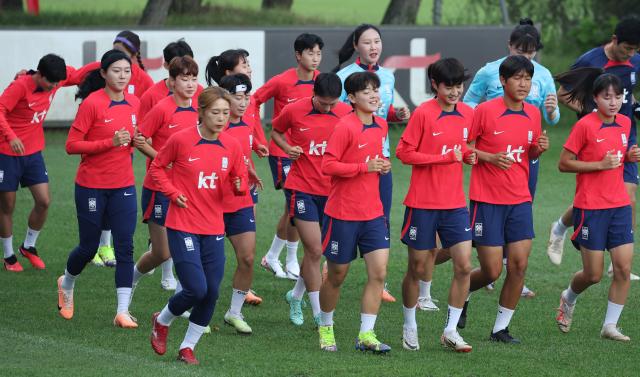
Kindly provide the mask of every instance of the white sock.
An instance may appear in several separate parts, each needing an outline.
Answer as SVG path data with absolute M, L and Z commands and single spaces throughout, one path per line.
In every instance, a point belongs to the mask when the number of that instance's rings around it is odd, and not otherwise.
M 616 326 L 622 311 L 624 307 L 624 305 L 617 304 L 612 302 L 609 300 L 608 302 L 606 314 L 605 319 L 603 325 L 612 324 Z
M 35 230 L 28 227 L 24 242 L 24 247 L 26 248 L 35 247 L 36 242 L 39 235 L 40 231 Z
M 175 293 L 176 294 L 180 293 L 183 289 L 183 288 L 179 279 L 176 279 L 177 281 Z
M 137 265 L 134 265 L 133 274 L 133 283 L 134 287 L 145 274 L 142 273 L 138 270 Z
M 566 232 L 570 225 L 566 225 L 562 222 L 562 218 L 559 218 L 554 224 L 552 230 L 555 236 L 563 236 Z
M 404 327 L 413 329 L 417 329 L 417 325 L 415 317 L 416 306 L 409 308 L 403 306 L 404 326 Z
M 333 310 L 329 312 L 320 311 L 320 325 L 323 326 L 333 326 L 334 323 L 333 318 L 334 312 Z
M 562 292 L 563 296 L 567 303 L 571 305 L 575 305 L 576 302 L 579 294 L 574 292 L 571 288 L 571 286 L 570 286 L 565 290 Z
M 205 327 L 196 324 L 190 321 L 188 327 L 185 337 L 183 341 L 180 346 L 180 349 L 191 348 L 189 349 L 194 350 L 196 345 L 201 337 L 205 330 Z
M 13 244 L 12 245 L 13 237 L 14 236 L 10 236 L 6 238 L 0 238 L 0 241 L 2 244 L 4 255 L 4 259 L 9 258 L 14 255 Z
M 172 313 L 169 309 L 168 304 L 162 309 L 162 310 L 157 318 L 157 322 L 161 325 L 165 326 L 169 326 L 171 325 L 173 321 L 177 316 Z
M 507 328 L 510 322 L 514 312 L 514 310 L 508 309 L 503 307 L 499 305 L 498 307 L 498 311 L 495 322 L 492 332 L 496 333 Z
M 235 315 L 240 315 L 242 307 L 244 303 L 246 295 L 247 295 L 248 291 L 244 291 L 233 288 L 232 291 L 231 304 L 229 310 L 229 312 Z
M 312 312 L 314 317 L 321 313 L 320 307 L 319 296 L 319 291 L 314 291 L 312 292 L 308 292 L 309 299 L 311 304 Z
M 175 279 L 173 271 L 173 261 L 171 257 L 161 264 L 162 272 L 162 280 L 170 280 Z
M 286 259 L 286 264 L 293 263 L 293 262 L 297 263 L 298 262 L 297 257 L 297 251 L 299 242 L 298 241 L 294 242 L 286 241 L 287 254 Z
M 279 260 L 280 254 L 285 245 L 286 241 L 286 240 L 281 239 L 276 235 L 274 235 L 274 239 L 273 240 L 270 248 L 268 252 L 267 253 L 266 258 L 272 260 Z
M 430 290 L 432 281 L 427 281 L 419 280 L 419 297 L 431 297 Z
M 444 332 L 447 333 L 447 332 L 456 331 L 456 327 L 462 312 L 463 308 L 456 308 L 450 305 L 448 305 L 448 309 L 447 318 L 446 320 Z
M 121 287 L 116 289 L 117 293 L 117 314 L 122 313 L 127 313 L 129 308 L 130 298 L 131 298 L 132 288 L 128 287 Z
M 297 280 L 295 285 L 293 289 L 292 296 L 294 298 L 297 300 L 301 300 L 306 290 L 304 280 L 302 276 L 299 276 Z
M 102 230 L 101 234 L 100 239 L 99 247 L 108 246 L 112 245 L 111 244 L 111 230 Z
M 361 322 L 360 333 L 362 333 L 373 330 L 376 322 L 377 315 L 373 314 L 369 314 L 361 313 Z
M 64 276 L 64 277 L 61 283 L 61 289 L 69 293 L 74 289 L 75 282 L 76 276 L 72 275 L 65 269 Z

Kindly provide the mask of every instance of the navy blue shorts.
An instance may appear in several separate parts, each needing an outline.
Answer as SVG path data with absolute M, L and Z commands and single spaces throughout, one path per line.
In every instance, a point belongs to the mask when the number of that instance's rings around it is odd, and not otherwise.
M 531 196 L 533 201 L 535 196 L 538 178 L 540 163 L 539 157 L 538 159 L 533 159 L 529 160 L 529 178 L 528 185 Z
M 318 222 L 321 226 L 323 222 L 325 204 L 326 206 L 327 196 L 324 196 L 309 194 L 299 191 L 286 189 L 285 194 L 287 202 L 289 216 L 293 225 L 293 217 L 303 221 Z
M 574 232 L 571 238 L 574 246 L 580 251 L 580 246 L 590 250 L 610 250 L 618 246 L 626 244 L 633 243 L 634 239 L 633 235 L 632 214 L 631 206 L 625 206 L 616 208 L 595 210 L 585 210 L 574 207 L 573 212 Z
M 223 217 L 225 226 L 225 232 L 227 236 L 232 236 L 243 233 L 248 232 L 256 232 L 256 227 L 253 206 L 244 208 L 232 213 L 224 213 Z
M 407 207 L 405 211 L 404 219 L 401 236 L 401 241 L 408 246 L 417 250 L 430 250 L 436 248 L 436 231 L 439 236 L 442 243 L 443 248 L 448 248 L 461 242 L 472 240 L 469 211 L 466 207 L 456 209 L 438 210 L 423 209 Z
M 277 190 L 284 188 L 285 182 L 291 167 L 292 162 L 289 158 L 283 157 L 269 156 L 268 159 L 271 171 L 274 184 L 274 188 Z
M 623 175 L 624 182 L 627 183 L 638 184 L 639 182 L 638 171 L 638 166 L 636 162 L 624 162 Z
M 532 203 L 528 202 L 512 205 L 501 205 L 470 201 L 472 232 L 472 238 L 474 245 L 483 246 L 503 246 L 506 244 L 534 238 L 535 237 L 533 224 Z
M 166 216 L 170 201 L 163 193 L 143 187 L 142 189 L 141 202 L 141 207 L 143 214 L 143 223 L 147 223 L 151 221 L 161 226 L 165 225 Z
M 391 229 L 390 228 L 390 213 L 392 204 L 393 186 L 392 173 L 390 170 L 389 173 L 380 175 L 379 180 L 379 185 L 380 197 L 383 207 L 383 211 L 387 228 Z
M 250 188 L 250 192 L 252 199 L 254 205 L 258 203 L 259 199 L 258 190 L 257 186 L 252 186 L 254 187 Z
M 0 192 L 17 192 L 19 184 L 22 187 L 29 187 L 38 184 L 49 182 L 47 169 L 41 152 L 37 152 L 32 154 L 24 156 L 13 156 L 0 154 Z
M 370 252 L 381 249 L 389 249 L 390 245 L 390 239 L 388 230 L 383 216 L 367 221 L 350 221 L 335 219 L 325 215 L 322 231 L 322 246 L 324 256 L 330 261 L 337 264 L 347 264 L 357 258 L 357 249 L 359 249 L 361 257 Z

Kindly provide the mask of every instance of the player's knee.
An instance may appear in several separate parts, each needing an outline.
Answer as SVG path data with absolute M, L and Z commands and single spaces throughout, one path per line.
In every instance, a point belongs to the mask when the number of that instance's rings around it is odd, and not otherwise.
M 631 270 L 630 266 L 614 266 L 613 275 L 613 279 L 617 281 L 629 281 L 630 279 Z
M 465 277 L 471 274 L 471 264 L 470 262 L 466 262 L 464 263 L 454 264 L 454 275 L 458 277 Z
M 495 281 L 499 278 L 502 272 L 502 264 L 494 266 L 488 267 L 484 273 L 484 275 L 489 279 L 487 280 Z
M 35 201 L 34 206 L 35 210 L 40 212 L 48 210 L 51 201 L 50 197 L 46 197 L 44 198 L 40 198 Z
M 585 280 L 590 284 L 596 284 L 600 282 L 602 277 L 602 271 L 591 271 L 586 270 L 584 273 Z
M 242 256 L 238 258 L 238 263 L 239 261 L 238 267 L 241 267 L 245 269 L 250 269 L 253 267 L 254 261 L 254 256 L 251 252 L 246 255 L 242 255 Z
M 194 301 L 199 302 L 204 300 L 207 296 L 208 290 L 206 285 L 204 284 L 195 284 L 192 286 L 188 288 L 190 289 L 185 289 L 186 292 Z
M 409 273 L 411 278 L 415 280 L 419 280 L 425 274 L 426 270 L 424 263 L 412 263 L 409 269 Z

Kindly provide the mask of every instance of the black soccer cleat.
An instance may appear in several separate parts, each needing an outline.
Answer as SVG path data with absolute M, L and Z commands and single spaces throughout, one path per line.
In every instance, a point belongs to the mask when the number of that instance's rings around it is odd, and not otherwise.
M 507 328 L 491 334 L 489 340 L 491 341 L 504 343 L 509 344 L 519 344 L 522 342 L 518 339 L 513 337 L 509 334 L 508 326 Z

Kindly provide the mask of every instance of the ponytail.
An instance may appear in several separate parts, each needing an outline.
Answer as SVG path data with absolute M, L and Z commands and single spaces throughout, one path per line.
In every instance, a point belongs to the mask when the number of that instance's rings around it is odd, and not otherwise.
M 218 84 L 227 71 L 233 71 L 236 66 L 241 63 L 246 61 L 249 55 L 248 51 L 241 49 L 231 49 L 223 52 L 218 56 L 213 56 L 209 61 L 205 69 L 205 75 L 208 85 L 212 86 L 214 81 Z
M 579 118 L 593 111 L 596 107 L 593 97 L 594 81 L 605 72 L 602 68 L 584 67 L 581 68 L 577 68 L 557 75 L 554 78 L 568 93 L 564 96 L 568 102 L 572 102 L 577 101 L 581 106 L 582 110 L 579 114 Z
M 143 63 L 140 52 L 137 52 L 135 55 L 138 64 L 142 69 L 142 70 L 146 71 L 146 68 Z
M 352 56 L 355 51 L 355 46 L 358 43 L 359 39 L 364 32 L 370 29 L 374 30 L 381 36 L 380 30 L 375 26 L 371 24 L 361 24 L 350 34 L 338 53 L 338 65 L 331 72 L 337 73 L 341 68 L 342 64 L 349 60 Z
M 209 60 L 205 68 L 205 76 L 208 86 L 214 86 L 214 82 L 217 84 L 224 74 L 221 72 L 218 64 L 219 56 L 212 56 Z

